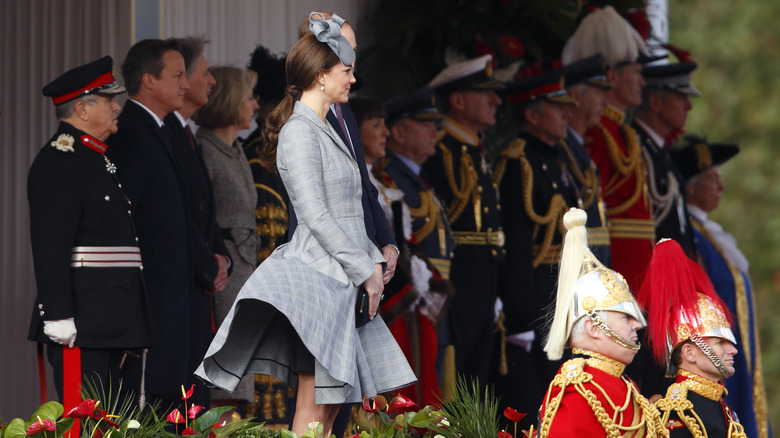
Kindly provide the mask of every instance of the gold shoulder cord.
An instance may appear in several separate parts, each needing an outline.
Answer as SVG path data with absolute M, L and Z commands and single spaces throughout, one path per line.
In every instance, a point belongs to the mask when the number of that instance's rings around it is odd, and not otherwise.
M 454 172 L 452 158 L 452 154 L 446 146 L 440 142 L 437 147 L 442 151 L 442 156 L 444 169 L 447 180 L 453 195 L 453 198 L 449 210 L 449 220 L 451 224 L 460 216 L 467 205 L 471 196 L 479 196 L 477 189 L 477 174 L 474 168 L 474 164 L 469 154 L 464 151 L 461 155 L 460 164 L 460 171 L 461 187 L 458 186 L 454 176 Z
M 561 235 L 565 233 L 562 221 L 563 214 L 569 209 L 561 194 L 555 194 L 550 200 L 547 212 L 543 216 L 538 214 L 533 207 L 533 170 L 524 153 L 525 139 L 515 139 L 502 153 L 494 173 L 494 182 L 499 183 L 503 177 L 508 159 L 516 159 L 520 161 L 522 176 L 522 192 L 524 209 L 531 220 L 540 226 L 545 227 L 545 234 L 538 254 L 533 260 L 532 266 L 535 268 L 545 259 L 552 246 L 552 241 L 557 227 Z
M 415 218 L 425 217 L 425 222 L 419 229 L 414 231 L 414 233 L 418 240 L 421 241 L 425 239 L 435 227 L 443 226 L 439 206 L 437 205 L 433 191 L 419 191 L 420 207 L 416 208 L 412 208 L 407 204 L 412 217 Z
M 599 191 L 599 183 L 594 166 L 588 166 L 584 174 L 580 170 L 576 160 L 565 141 L 559 142 L 567 157 L 571 165 L 570 170 L 582 187 L 581 193 L 584 195 L 582 199 L 582 209 L 585 210 L 591 205 Z
M 668 388 L 666 397 L 659 400 L 655 403 L 655 407 L 661 412 L 661 418 L 662 424 L 667 425 L 671 414 L 673 411 L 684 424 L 694 438 L 707 438 L 708 436 L 702 420 L 693 409 L 693 404 L 687 399 L 688 386 L 683 382 L 673 384 Z M 728 428 L 727 437 L 732 438 L 747 438 L 743 426 L 733 420 L 733 416 L 729 409 L 728 414 Z M 690 411 L 691 415 L 687 415 L 685 411 Z
M 586 362 L 585 358 L 575 358 L 564 363 L 559 374 L 555 376 L 548 389 L 546 398 L 544 402 L 545 410 L 539 429 L 539 438 L 548 437 L 552 423 L 559 407 L 567 386 L 573 385 L 579 394 L 586 399 L 596 418 L 606 433 L 606 437 L 617 438 L 623 436 L 625 432 L 645 430 L 645 437 L 652 438 L 659 436 L 668 436 L 668 432 L 661 422 L 659 414 L 628 380 L 621 378 L 628 388 L 626 399 L 620 406 L 615 405 L 604 389 L 593 380 L 593 376 L 583 369 Z M 631 402 L 634 398 L 641 409 L 641 419 L 636 425 L 622 426 L 616 423 L 614 418 L 618 418 Z M 586 383 L 592 383 L 609 403 L 615 413 L 614 417 L 610 417 L 594 392 L 585 387 Z M 555 398 L 550 398 L 552 387 L 559 387 L 560 391 Z
M 623 203 L 611 208 L 606 209 L 609 216 L 622 214 L 635 203 L 643 192 L 646 184 L 645 177 L 644 163 L 641 153 L 641 149 L 638 143 L 636 132 L 630 126 L 624 125 L 620 126 L 626 140 L 627 154 L 623 154 L 615 140 L 609 132 L 603 125 L 598 125 L 604 137 L 610 160 L 615 167 L 618 173 L 626 177 L 628 177 L 632 171 L 635 176 L 635 186 L 634 191 L 630 197 Z M 605 198 L 613 194 L 622 184 L 626 182 L 626 178 L 616 180 L 617 175 L 615 175 L 606 186 L 603 193 Z

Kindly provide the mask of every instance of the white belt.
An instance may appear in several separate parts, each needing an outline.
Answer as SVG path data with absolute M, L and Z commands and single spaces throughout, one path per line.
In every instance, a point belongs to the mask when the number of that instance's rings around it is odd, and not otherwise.
M 71 259 L 71 267 L 142 267 L 142 263 L 140 251 L 139 247 L 129 246 L 80 246 L 73 247 Z

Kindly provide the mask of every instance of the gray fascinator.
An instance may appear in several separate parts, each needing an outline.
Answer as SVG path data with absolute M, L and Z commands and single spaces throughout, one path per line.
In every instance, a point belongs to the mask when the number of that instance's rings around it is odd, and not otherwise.
M 320 12 L 311 12 L 309 18 L 309 28 L 318 41 L 325 43 L 336 53 L 340 60 L 345 65 L 351 65 L 355 59 L 355 53 L 353 47 L 349 42 L 341 33 L 341 28 L 345 21 L 342 17 L 333 14 L 331 18 L 326 20 Z

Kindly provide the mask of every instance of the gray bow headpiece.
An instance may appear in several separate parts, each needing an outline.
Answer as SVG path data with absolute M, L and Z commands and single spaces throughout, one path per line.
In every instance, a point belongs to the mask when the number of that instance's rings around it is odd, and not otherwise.
M 325 20 L 321 13 L 317 12 L 311 12 L 309 18 L 310 23 L 309 28 L 318 41 L 325 43 L 336 53 L 340 60 L 345 65 L 351 65 L 355 59 L 355 53 L 353 48 L 349 42 L 341 33 L 341 26 L 344 24 L 345 20 L 334 13 L 330 19 Z M 320 18 L 313 18 L 318 15 Z

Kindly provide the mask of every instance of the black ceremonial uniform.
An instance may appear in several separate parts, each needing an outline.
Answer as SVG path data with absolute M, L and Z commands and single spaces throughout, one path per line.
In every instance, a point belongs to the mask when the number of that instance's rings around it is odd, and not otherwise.
M 497 386 L 503 405 L 511 406 L 521 412 L 533 412 L 540 405 L 548 383 L 557 372 L 561 362 L 550 362 L 542 350 L 546 312 L 554 302 L 563 230 L 562 217 L 568 209 L 578 205 L 577 192 L 566 165 L 559 157 L 559 145 L 549 145 L 525 131 L 503 151 L 494 171 L 503 203 L 501 218 L 506 237 L 506 263 L 499 271 L 498 283 L 505 319 L 506 336 L 534 330 L 535 338 L 530 352 L 509 342 L 505 343 L 508 375 L 499 377 Z
M 581 202 L 580 208 L 584 210 L 588 216 L 586 225 L 588 229 L 588 244 L 594 254 L 607 267 L 611 267 L 611 257 L 605 207 L 601 193 L 598 170 L 595 164 L 586 151 L 582 142 L 576 138 L 572 130 L 569 126 L 567 138 L 559 145 L 559 159 L 567 164 L 572 176 L 572 180 L 578 191 Z
M 445 205 L 456 246 L 453 253 L 450 279 L 455 287 L 456 295 L 450 308 L 451 330 L 452 338 L 455 348 L 457 372 L 478 377 L 486 383 L 490 365 L 489 361 L 494 323 L 494 306 L 496 295 L 496 277 L 498 268 L 504 258 L 504 238 L 500 220 L 500 208 L 497 187 L 493 182 L 491 169 L 476 135 L 449 118 L 445 118 L 442 127 L 442 134 L 438 142 L 436 153 L 423 164 L 423 171 L 434 190 Z
M 63 121 L 57 132 L 38 154 L 28 174 L 28 198 L 30 205 L 31 240 L 38 292 L 27 339 L 40 342 L 53 343 L 43 332 L 43 321 L 74 317 L 78 333 L 75 345 L 82 348 L 136 348 L 152 346 L 160 342 L 144 287 L 140 262 L 134 267 L 103 267 L 108 264 L 121 264 L 114 261 L 90 261 L 89 250 L 78 247 L 126 247 L 130 253 L 138 244 L 129 210 L 129 202 L 113 173 L 113 165 L 108 162 L 100 149 L 106 145 Z M 72 150 L 59 151 L 51 144 L 60 141 L 63 146 L 68 135 L 73 139 Z
M 682 178 L 670 156 L 666 147 L 662 147 L 656 143 L 648 133 L 643 125 L 634 121 L 632 127 L 636 130 L 639 143 L 644 156 L 647 169 L 647 177 L 648 193 L 651 204 L 651 212 L 655 225 L 655 234 L 658 239 L 665 238 L 671 238 L 678 242 L 688 255 L 695 259 L 696 251 L 693 239 L 693 233 L 683 197 L 684 185 Z

